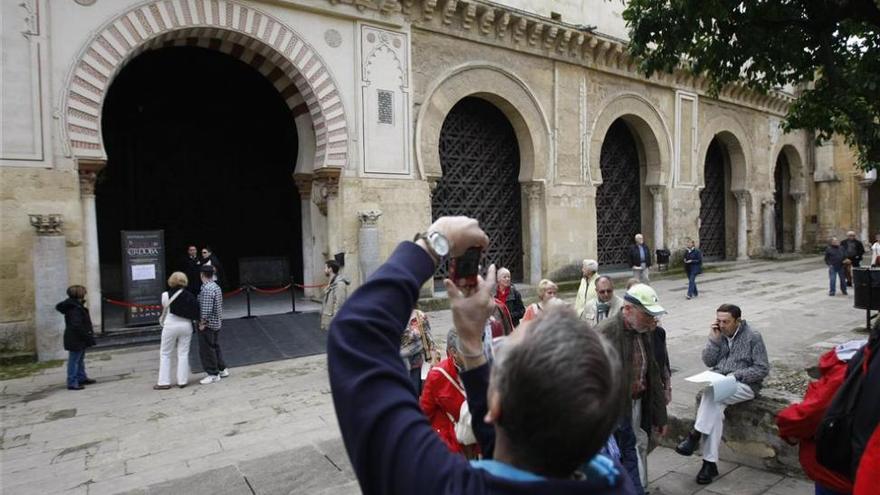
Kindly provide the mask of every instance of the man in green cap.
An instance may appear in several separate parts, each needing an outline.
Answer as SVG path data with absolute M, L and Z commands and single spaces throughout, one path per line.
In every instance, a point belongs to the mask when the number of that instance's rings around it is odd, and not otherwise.
M 634 463 L 624 451 L 622 462 L 637 488 L 647 486 L 647 469 L 646 460 L 650 434 L 655 429 L 662 437 L 667 431 L 667 416 L 665 396 L 660 367 L 656 361 L 651 332 L 657 327 L 657 318 L 666 312 L 660 304 L 656 292 L 649 285 L 638 283 L 629 288 L 623 297 L 623 307 L 618 314 L 602 321 L 595 327 L 597 332 L 601 333 L 617 351 L 620 358 L 624 385 L 619 401 L 620 412 L 623 416 L 620 431 L 625 434 L 629 432 L 634 435 L 638 455 Z

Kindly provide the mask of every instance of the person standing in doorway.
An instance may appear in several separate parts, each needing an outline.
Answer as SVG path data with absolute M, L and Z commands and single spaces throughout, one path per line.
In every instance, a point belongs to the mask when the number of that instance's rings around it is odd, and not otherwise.
M 845 264 L 846 285 L 851 288 L 853 284 L 852 268 L 859 268 L 865 251 L 862 241 L 858 240 L 854 231 L 847 231 L 847 238 L 841 242 L 841 246 L 845 253 L 846 259 L 850 262 Z
M 511 275 L 509 269 L 501 267 L 497 272 L 497 288 L 495 298 L 506 306 L 508 311 L 514 328 L 518 326 L 526 311 L 521 295 L 511 280 Z
M 596 284 L 598 277 L 598 261 L 590 259 L 583 260 L 581 269 L 582 273 L 582 277 L 575 301 L 574 308 L 577 315 L 581 317 L 587 302 L 597 297 L 596 288 Z
M 92 324 L 88 310 L 85 306 L 87 290 L 83 285 L 72 285 L 66 291 L 68 298 L 56 305 L 56 310 L 64 314 L 65 326 L 63 339 L 64 347 L 69 353 L 67 372 L 67 389 L 72 390 L 83 390 L 85 385 L 93 384 L 97 382 L 87 377 L 84 365 L 84 358 L 86 349 L 95 345 Z
M 213 252 L 212 248 L 206 245 L 201 252 L 202 257 L 201 264 L 203 266 L 213 266 L 213 280 L 219 287 L 223 287 L 224 277 L 224 273 L 219 259 Z
M 214 280 L 215 276 L 214 268 L 210 265 L 202 265 L 201 270 L 202 287 L 198 298 L 200 309 L 200 321 L 198 325 L 199 351 L 202 366 L 208 375 L 199 382 L 204 385 L 219 382 L 221 378 L 229 377 L 229 372 L 223 358 L 219 342 L 219 336 L 221 328 L 223 307 L 222 292 L 219 286 Z
M 695 279 L 702 271 L 702 254 L 700 250 L 696 248 L 693 239 L 687 239 L 687 247 L 684 256 L 685 269 L 688 279 L 688 288 L 686 297 L 688 300 L 699 295 Z
M 847 296 L 846 282 L 844 272 L 844 261 L 846 258 L 846 254 L 839 241 L 836 237 L 832 237 L 828 245 L 825 250 L 824 257 L 825 262 L 828 267 L 829 283 L 830 287 L 829 292 L 829 296 L 834 296 L 836 293 L 836 280 L 839 278 L 842 293 Z
M 201 286 L 200 277 L 200 269 L 202 261 L 199 255 L 197 247 L 194 244 L 187 247 L 187 255 L 183 262 L 181 267 L 188 280 L 187 288 L 194 296 L 198 295 Z
M 649 271 L 651 264 L 651 259 L 650 248 L 644 242 L 643 234 L 639 233 L 634 236 L 635 243 L 630 248 L 629 257 L 633 272 L 633 277 L 637 279 L 644 284 L 649 283 Z
M 335 260 L 329 260 L 325 262 L 324 276 L 331 278 L 328 284 L 324 289 L 324 291 L 321 314 L 320 327 L 323 331 L 328 329 L 331 321 L 335 316 L 347 298 L 347 292 L 350 281 L 340 274 L 341 267 L 340 263 Z

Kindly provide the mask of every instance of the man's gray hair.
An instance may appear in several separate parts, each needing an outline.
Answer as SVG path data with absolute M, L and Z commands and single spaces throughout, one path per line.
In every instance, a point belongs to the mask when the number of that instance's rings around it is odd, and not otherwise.
M 459 340 L 457 330 L 453 327 L 448 331 L 446 339 L 446 349 L 454 349 L 457 353 L 458 349 L 458 344 Z
M 597 261 L 592 259 L 584 259 L 582 264 L 584 268 L 585 268 L 595 273 L 597 273 L 599 269 L 599 265 Z
M 580 466 L 598 452 L 609 436 L 619 415 L 617 404 L 620 392 L 620 365 L 616 352 L 568 307 L 554 307 L 548 309 L 529 325 L 519 330 L 527 333 L 517 345 L 502 347 L 492 371 L 492 389 L 498 393 L 503 413 L 496 426 L 505 433 L 510 446 L 512 456 L 522 468 L 537 474 L 562 478 L 568 477 Z

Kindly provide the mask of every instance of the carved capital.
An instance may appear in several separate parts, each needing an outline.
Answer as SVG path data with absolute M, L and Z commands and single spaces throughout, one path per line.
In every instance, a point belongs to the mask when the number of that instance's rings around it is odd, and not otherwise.
M 543 188 L 544 184 L 541 182 L 532 182 L 528 183 L 523 183 L 522 186 L 523 191 L 525 192 L 530 203 L 539 202 L 542 198 L 543 192 Z
M 662 196 L 665 190 L 665 186 L 659 185 L 650 185 L 652 186 L 648 186 L 648 188 L 650 192 L 655 199 L 659 199 L 663 197 Z
M 732 191 L 738 203 L 742 204 L 746 202 L 747 201 L 749 196 L 749 192 L 745 190 L 739 190 L 737 191 Z
M 78 168 L 81 196 L 93 196 L 95 193 L 95 186 L 98 173 L 106 166 L 106 161 L 88 160 L 81 160 L 77 162 Z
M 62 214 L 28 214 L 30 223 L 36 230 L 37 235 L 62 235 L 63 219 Z
M 801 201 L 806 197 L 806 193 L 801 191 L 794 191 L 796 192 L 791 192 L 790 194 L 794 201 L 797 203 Z
M 311 174 L 301 173 L 294 173 L 292 175 L 300 196 L 301 200 L 307 200 L 311 197 L 313 178 Z
M 341 168 L 330 168 L 329 167 L 319 169 L 314 172 L 311 198 L 314 204 L 316 204 L 323 215 L 327 216 L 327 202 L 334 199 L 338 196 L 339 182 L 341 172 Z
M 766 207 L 773 207 L 775 204 L 776 203 L 774 198 L 767 198 L 762 201 L 762 205 L 764 205 Z
M 367 210 L 365 211 L 360 211 L 357 213 L 358 217 L 361 222 L 362 227 L 368 228 L 377 226 L 379 217 L 384 213 L 380 210 Z

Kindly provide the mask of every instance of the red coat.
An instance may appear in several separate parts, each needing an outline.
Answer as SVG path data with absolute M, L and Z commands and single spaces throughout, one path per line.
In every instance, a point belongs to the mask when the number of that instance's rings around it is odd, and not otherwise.
M 877 487 L 880 486 L 880 427 L 874 429 L 874 431 L 862 455 L 856 475 L 855 485 L 853 495 L 869 495 L 877 493 Z
M 802 402 L 787 407 L 778 414 L 776 420 L 780 437 L 799 440 L 799 460 L 808 477 L 822 486 L 841 493 L 851 493 L 853 489 L 852 481 L 838 473 L 830 470 L 819 464 L 816 459 L 816 447 L 814 435 L 835 394 L 844 381 L 848 364 L 838 359 L 834 349 L 821 356 L 819 361 L 820 379 L 809 384 Z
M 466 398 L 435 366 L 429 373 L 425 381 L 420 401 L 421 408 L 428 419 L 432 427 L 439 435 L 451 452 L 458 453 L 463 451 L 455 436 L 454 426 L 447 413 L 457 421 L 459 416 L 460 408 Z M 458 373 L 452 359 L 446 358 L 437 366 L 444 369 L 452 379 L 458 381 Z

